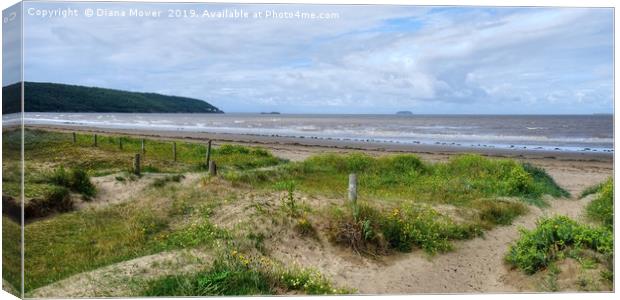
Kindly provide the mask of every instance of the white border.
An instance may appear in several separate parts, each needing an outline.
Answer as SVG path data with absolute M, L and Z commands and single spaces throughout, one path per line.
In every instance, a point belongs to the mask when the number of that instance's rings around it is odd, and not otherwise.
M 492 6 L 547 6 L 570 7 L 611 7 L 615 9 L 617 5 L 616 1 L 610 0 L 590 0 L 586 1 L 572 0 L 514 0 L 508 1 L 486 0 L 430 0 L 416 1 L 394 0 L 311 0 L 284 0 L 280 1 L 260 0 L 244 0 L 190 1 L 168 0 L 153 0 L 149 1 L 143 0 L 127 1 L 109 0 L 105 2 L 206 2 L 229 3 L 255 3 L 260 4 L 279 3 L 302 4 L 384 4 L 417 5 Z M 409 299 L 413 298 L 418 299 L 495 299 L 499 297 L 508 300 L 526 297 L 533 300 L 538 299 L 580 299 L 587 296 L 588 300 L 609 299 L 617 297 L 612 293 L 545 293 L 543 294 L 478 294 L 456 295 L 430 295 L 392 296 L 386 295 L 378 296 L 321 296 L 325 298 L 338 297 L 337 299 L 358 299 L 362 297 L 366 299 Z M 618 90 L 614 88 L 614 132 L 618 132 L 619 125 L 617 121 L 615 109 L 618 97 Z M 0 6 L 3 10 L 13 5 L 19 1 L 3 1 Z M 615 63 L 615 58 L 619 53 L 618 48 L 614 46 L 614 87 L 615 87 L 615 75 L 618 67 Z M 619 170 L 619 162 L 614 159 L 614 178 Z M 615 46 L 615 32 L 619 32 L 614 11 L 614 45 Z M 14 297 L 6 292 L 1 290 L 0 298 Z M 614 287 L 618 287 L 617 274 L 614 279 Z M 274 297 L 252 297 L 252 299 L 268 299 Z M 249 299 L 241 297 L 227 297 L 227 299 Z M 310 299 L 315 297 L 294 297 L 298 299 Z M 619 241 L 617 229 L 615 235 L 615 241 Z M 120 299 L 148 299 L 146 298 L 116 298 Z M 92 0 L 84 0 L 79 2 L 99 2 Z M 614 192 L 617 196 L 618 184 L 616 184 Z M 615 253 L 618 254 L 617 243 L 615 243 Z M 617 149 L 616 139 L 614 141 L 614 149 Z M 178 298 L 158 298 L 162 299 L 180 299 Z M 615 271 L 618 265 L 616 260 L 615 265 Z M 0 70 L 3 65 L 0 60 Z M 190 298 L 194 299 L 208 299 L 206 298 Z M 2 34 L 0 29 L 0 39 Z M 2 139 L 0 134 L 0 144 Z M 2 184 L 0 180 L 0 189 Z

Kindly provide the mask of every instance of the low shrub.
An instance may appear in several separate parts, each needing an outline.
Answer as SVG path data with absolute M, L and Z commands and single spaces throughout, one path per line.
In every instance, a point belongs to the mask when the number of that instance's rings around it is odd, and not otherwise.
M 592 219 L 596 221 L 600 222 L 605 226 L 611 229 L 613 228 L 614 216 L 614 203 L 613 178 L 611 178 L 606 181 L 599 187 L 597 192 L 598 194 L 597 198 L 590 202 L 586 208 L 588 216 Z
M 66 171 L 61 165 L 59 168 L 55 169 L 49 177 L 49 182 L 55 185 L 68 188 L 72 191 L 82 194 L 88 198 L 96 195 L 96 188 L 90 180 L 90 176 L 84 170 L 76 168 Z
M 468 239 L 482 234 L 482 230 L 478 224 L 458 224 L 430 207 L 423 205 L 408 205 L 385 212 L 366 205 L 360 205 L 356 218 L 353 213 L 354 207 L 351 212 L 335 211 L 330 219 L 329 232 L 330 239 L 334 242 L 351 248 L 359 253 L 380 254 L 385 254 L 387 250 L 392 249 L 403 252 L 410 252 L 414 247 L 418 247 L 430 254 L 452 250 L 451 240 Z
M 482 234 L 481 228 L 474 224 L 456 224 L 449 218 L 439 213 L 430 207 L 418 205 L 412 205 L 399 209 L 395 209 L 387 216 L 382 227 L 384 235 L 390 247 L 405 252 L 411 251 L 414 246 L 420 247 L 428 253 L 432 254 L 451 250 L 452 246 L 449 240 L 462 239 L 468 239 Z
M 54 184 L 60 186 L 69 187 L 71 183 L 70 176 L 69 172 L 66 171 L 64 167 L 60 166 L 60 167 L 54 170 L 50 176 L 49 181 Z
M 521 236 L 517 242 L 511 246 L 505 260 L 513 266 L 518 268 L 527 273 L 532 274 L 546 267 L 558 258 L 558 254 L 569 247 L 581 247 L 591 249 L 600 253 L 606 256 L 613 256 L 613 235 L 610 231 L 603 228 L 595 228 L 580 224 L 570 218 L 563 216 L 558 216 L 550 218 L 544 218 L 540 220 L 534 230 L 521 230 Z
M 95 196 L 96 192 L 96 188 L 92 183 L 88 174 L 84 170 L 78 169 L 73 169 L 71 172 L 69 188 L 74 191 L 80 193 L 85 196 L 90 197 Z

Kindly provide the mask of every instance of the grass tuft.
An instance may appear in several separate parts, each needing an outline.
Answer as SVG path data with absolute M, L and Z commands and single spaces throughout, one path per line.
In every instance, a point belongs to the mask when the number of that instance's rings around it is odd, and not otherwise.
M 305 269 L 286 269 L 265 257 L 256 258 L 243 255 L 233 250 L 230 254 L 217 258 L 209 269 L 192 274 L 174 275 L 165 277 L 147 282 L 143 295 L 148 296 L 230 296 L 253 295 L 271 295 L 291 291 L 299 291 L 308 294 L 341 294 L 349 291 L 334 288 L 325 277 L 316 271 Z

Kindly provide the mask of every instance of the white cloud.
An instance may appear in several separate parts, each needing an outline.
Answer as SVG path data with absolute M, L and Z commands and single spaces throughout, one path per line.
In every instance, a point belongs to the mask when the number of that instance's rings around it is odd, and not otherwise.
M 389 6 L 250 6 L 236 6 L 250 11 L 270 9 L 339 12 L 339 20 L 186 20 L 121 18 L 112 20 L 103 18 L 26 19 L 26 80 L 55 81 L 189 96 L 207 100 L 227 111 L 352 112 L 376 113 L 407 109 L 428 113 L 559 113 L 612 111 L 612 17 L 610 9 L 508 8 L 444 8 Z M 67 5 L 62 3 L 28 3 L 32 6 L 57 7 Z M 202 5 L 213 10 L 236 7 L 219 5 Z M 98 6 L 133 6 L 137 5 L 101 3 Z M 182 9 L 197 4 L 174 4 Z M 164 8 L 165 4 L 143 5 Z

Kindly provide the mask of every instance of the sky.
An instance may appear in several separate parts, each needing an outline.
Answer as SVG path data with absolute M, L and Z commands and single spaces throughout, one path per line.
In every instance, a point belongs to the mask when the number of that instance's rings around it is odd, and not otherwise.
M 24 76 L 27 81 L 54 82 L 183 96 L 205 100 L 227 112 L 335 113 L 392 113 L 403 110 L 424 114 L 542 114 L 613 113 L 613 10 L 602 8 L 567 8 L 447 7 L 368 5 L 262 5 L 154 3 L 48 3 L 26 2 L 24 9 Z M 198 13 L 237 9 L 251 13 L 248 19 L 212 18 L 168 18 L 168 9 L 194 10 Z M 123 17 L 85 17 L 86 8 L 126 11 L 130 9 L 161 10 L 160 18 Z M 339 17 L 328 19 L 286 19 L 252 18 L 252 13 L 270 11 L 336 13 Z M 80 14 L 75 17 L 41 17 L 36 10 L 76 8 Z M 3 85 L 16 80 L 6 76 Z

